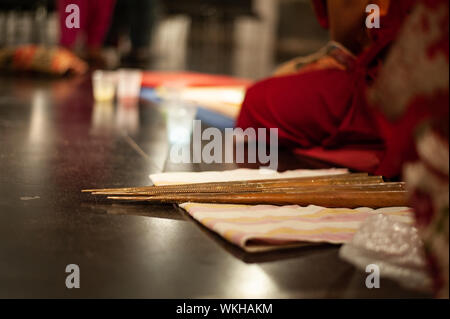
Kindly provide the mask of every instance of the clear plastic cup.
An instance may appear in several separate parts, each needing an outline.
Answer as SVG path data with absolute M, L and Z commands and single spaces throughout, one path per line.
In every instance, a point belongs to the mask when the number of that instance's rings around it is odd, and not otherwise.
M 114 73 L 109 71 L 104 71 L 98 70 L 93 72 L 92 79 L 93 91 L 94 99 L 98 102 L 108 102 L 113 100 L 115 95 L 116 85 L 116 77 Z
M 142 76 L 142 72 L 139 70 L 126 69 L 122 69 L 118 71 L 118 98 L 121 100 L 134 100 L 139 98 L 141 88 Z
M 185 105 L 179 104 L 181 105 L 171 105 L 167 106 L 167 127 L 169 143 L 174 144 L 182 145 L 190 143 L 193 126 L 193 121 L 195 118 L 196 112 L 196 108 L 192 106 Z

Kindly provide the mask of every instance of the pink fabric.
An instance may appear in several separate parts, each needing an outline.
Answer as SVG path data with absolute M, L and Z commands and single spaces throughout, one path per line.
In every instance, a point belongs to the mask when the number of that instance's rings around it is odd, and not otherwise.
M 321 243 L 342 244 L 350 241 L 362 223 L 369 217 L 380 214 L 389 215 L 396 221 L 407 223 L 412 223 L 412 215 L 410 209 L 402 207 L 392 208 L 383 208 L 374 210 L 369 208 L 349 209 L 345 208 L 331 209 L 312 205 L 304 207 L 296 205 L 283 206 L 261 205 L 252 206 L 243 205 L 210 204 L 192 203 L 184 203 L 179 206 L 184 209 L 196 220 L 205 227 L 221 236 L 226 240 L 238 246 L 248 252 L 258 252 L 286 248 L 286 245 L 302 245 L 314 243 Z
M 85 33 L 87 41 L 87 46 L 90 48 L 97 48 L 101 47 L 109 27 L 112 14 L 115 4 L 115 0 L 58 0 L 58 7 L 61 30 L 60 44 L 65 47 L 72 48 L 76 42 L 81 33 Z M 80 29 L 74 28 L 71 29 L 66 27 L 66 18 L 69 13 L 65 13 L 66 7 L 71 4 L 75 4 L 79 6 L 80 10 Z

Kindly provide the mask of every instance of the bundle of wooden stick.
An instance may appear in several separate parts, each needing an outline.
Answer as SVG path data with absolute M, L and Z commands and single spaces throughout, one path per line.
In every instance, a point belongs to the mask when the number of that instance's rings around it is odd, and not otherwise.
M 299 205 L 303 206 L 310 205 L 315 205 L 333 208 L 340 207 L 352 208 L 363 207 L 369 207 L 373 208 L 403 206 L 407 206 L 405 183 L 393 183 L 385 182 L 381 176 L 369 176 L 363 173 L 345 174 L 326 176 L 244 181 L 187 184 L 107 189 L 94 189 L 82 190 L 94 195 L 107 196 L 107 199 L 125 201 L 140 201 L 157 204 L 174 204 L 189 202 L 205 203 L 242 204 Z

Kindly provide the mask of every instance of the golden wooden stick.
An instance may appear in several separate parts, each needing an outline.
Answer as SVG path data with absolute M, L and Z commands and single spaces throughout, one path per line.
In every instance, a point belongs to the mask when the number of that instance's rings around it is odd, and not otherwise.
M 355 184 L 351 183 L 351 184 L 311 185 L 300 184 L 300 185 L 289 183 L 289 184 L 280 186 L 276 185 L 259 185 L 261 184 L 233 187 L 222 187 L 218 186 L 207 188 L 181 188 L 174 190 L 159 190 L 158 188 L 146 191 L 130 192 L 94 192 L 93 195 L 126 196 L 150 196 L 174 194 L 201 193 L 231 193 L 274 192 L 275 190 L 284 191 L 295 191 L 299 192 L 316 191 L 322 190 L 327 191 L 352 190 L 404 190 L 405 186 L 404 183 L 387 183 Z
M 261 185 L 281 186 L 286 184 L 297 185 L 297 186 L 315 184 L 319 185 L 338 184 L 345 184 L 368 183 L 383 182 L 383 178 L 380 176 L 370 176 L 366 173 L 357 173 L 355 174 L 345 174 L 311 177 L 289 178 L 262 180 L 239 181 L 229 182 L 218 182 L 206 183 L 184 184 L 157 186 L 150 186 L 126 188 L 94 189 L 82 190 L 82 192 L 88 192 L 100 194 L 104 194 L 114 192 L 141 192 L 145 191 L 158 193 L 159 192 L 174 191 L 184 189 L 209 189 L 213 187 L 246 187 L 250 185 Z
M 355 174 L 346 174 L 292 178 L 269 179 L 261 180 L 204 183 L 124 188 L 83 190 L 83 192 L 91 192 L 95 195 L 107 195 L 109 199 L 127 201 L 143 201 L 151 203 L 177 203 L 190 202 L 244 204 L 263 204 L 284 205 L 297 204 L 302 206 L 311 204 L 329 207 L 347 207 L 351 208 L 364 206 L 371 207 L 405 206 L 407 204 L 405 187 L 404 183 L 385 183 L 381 176 L 370 176 L 366 173 L 357 173 Z
M 162 186 L 128 189 L 121 191 L 110 190 L 106 191 L 94 192 L 92 193 L 98 195 L 135 193 L 141 192 L 149 195 L 154 194 L 159 194 L 179 192 L 209 192 L 213 191 L 220 192 L 232 191 L 254 189 L 260 189 L 272 187 L 296 187 L 309 186 L 332 185 L 360 185 L 382 183 L 382 179 L 378 177 L 366 177 L 363 179 L 350 179 L 320 180 L 313 182 L 303 180 L 295 181 L 297 180 L 289 181 L 276 181 L 263 183 L 257 182 L 226 184 L 225 183 L 214 185 L 198 185 L 194 184 L 190 185 L 182 185 L 175 187 L 168 187 Z
M 407 192 L 402 190 L 384 191 L 347 191 L 331 192 L 327 191 L 311 192 L 244 193 L 234 194 L 207 194 L 203 193 L 195 194 L 179 194 L 159 196 L 110 196 L 109 199 L 127 201 L 141 201 L 153 203 L 172 203 L 177 204 L 187 202 L 209 203 L 232 204 L 243 204 L 256 205 L 260 204 L 275 205 L 302 205 L 300 206 L 315 205 L 333 208 L 343 207 L 350 208 L 365 207 L 378 208 L 382 207 L 407 206 Z

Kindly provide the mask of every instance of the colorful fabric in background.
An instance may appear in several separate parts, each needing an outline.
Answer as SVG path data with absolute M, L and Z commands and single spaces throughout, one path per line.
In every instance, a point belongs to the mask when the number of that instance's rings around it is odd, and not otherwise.
M 408 223 L 413 222 L 411 209 L 402 207 L 386 208 L 374 210 L 369 208 L 349 209 L 331 209 L 312 205 L 307 207 L 295 206 L 281 206 L 259 205 L 255 206 L 241 205 L 225 205 L 189 203 L 179 205 L 184 209 L 197 221 L 226 240 L 248 252 L 257 252 L 269 250 L 282 249 L 300 245 L 325 243 L 334 244 L 342 244 L 350 241 L 360 226 L 368 217 L 380 214 L 385 214 L 391 216 L 397 221 Z
M 251 84 L 251 80 L 220 75 L 214 75 L 190 72 L 145 72 L 143 75 L 141 97 L 152 102 L 157 103 L 170 100 L 175 95 L 176 103 L 185 103 L 197 107 L 196 119 L 201 120 L 204 124 L 221 129 L 234 127 L 235 121 L 240 111 L 245 94 L 246 88 Z
M 69 73 L 78 74 L 82 74 L 86 72 L 88 68 L 87 64 L 72 53 L 64 48 L 33 45 L 25 45 L 17 47 L 0 49 L 0 70 L 4 70 L 12 72 L 16 71 L 41 73 L 55 75 L 64 75 Z
M 251 80 L 227 76 L 190 72 L 151 72 L 144 72 L 142 82 L 142 86 L 151 88 L 164 86 L 167 87 L 235 87 L 246 87 L 252 84 Z
M 397 41 L 390 52 L 379 78 L 371 92 L 372 99 L 393 121 L 395 128 L 390 135 L 386 157 L 388 161 L 394 161 L 399 165 L 404 164 L 404 176 L 411 191 L 411 202 L 414 209 L 418 228 L 428 257 L 429 270 L 434 279 L 434 289 L 438 297 L 449 298 L 449 4 L 448 0 L 421 0 L 407 21 Z M 406 150 L 399 154 L 398 149 Z

